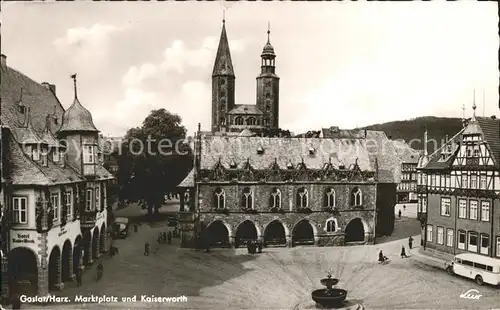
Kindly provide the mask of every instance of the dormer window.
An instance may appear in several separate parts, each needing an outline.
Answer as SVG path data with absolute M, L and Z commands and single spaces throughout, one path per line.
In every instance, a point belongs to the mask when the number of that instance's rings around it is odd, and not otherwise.
M 55 125 L 59 124 L 58 123 L 58 118 L 56 117 L 55 116 L 53 120 Z
M 262 155 L 264 152 L 264 150 L 260 145 L 257 149 L 257 154 Z
M 23 105 L 19 105 L 19 111 L 22 115 L 23 114 L 26 112 L 26 107 Z
M 35 161 L 39 161 L 40 159 L 40 150 L 36 147 L 32 149 L 32 159 Z
M 287 165 L 288 170 L 289 169 L 293 169 L 294 166 L 293 165 L 290 161 Z
M 309 147 L 309 155 L 314 155 L 315 153 L 315 149 L 313 147 Z
M 95 146 L 93 145 L 85 145 L 83 151 L 83 163 L 86 164 L 94 164 L 95 162 L 94 150 Z
M 41 164 L 44 166 L 48 166 L 47 156 L 47 152 L 42 152 L 41 157 Z
M 58 162 L 60 158 L 60 155 L 58 150 L 56 148 L 52 153 L 52 158 L 53 162 Z

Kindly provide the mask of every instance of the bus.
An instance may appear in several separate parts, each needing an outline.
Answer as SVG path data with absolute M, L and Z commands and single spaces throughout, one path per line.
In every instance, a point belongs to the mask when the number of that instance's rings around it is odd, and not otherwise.
M 455 256 L 452 262 L 446 264 L 446 270 L 451 275 L 457 275 L 469 278 L 475 280 L 478 285 L 482 285 L 486 283 L 497 286 L 500 285 L 500 259 L 498 259 L 471 253 L 463 253 Z

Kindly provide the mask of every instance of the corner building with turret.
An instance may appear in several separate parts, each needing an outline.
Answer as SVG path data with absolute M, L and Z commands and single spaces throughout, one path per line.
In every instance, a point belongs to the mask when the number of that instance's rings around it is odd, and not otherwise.
M 396 186 L 399 182 L 401 162 L 392 142 L 381 132 L 356 130 L 352 131 L 326 130 L 323 138 L 309 138 L 272 137 L 266 133 L 279 129 L 279 78 L 276 74 L 276 53 L 270 42 L 270 30 L 260 57 L 261 72 L 257 78 L 257 96 L 255 105 L 236 105 L 235 100 L 235 77 L 225 22 L 224 21 L 212 75 L 212 122 L 210 131 L 201 133 L 201 126 L 194 140 L 195 158 L 194 168 L 178 187 L 193 194 L 187 202 L 181 194 L 181 242 L 184 247 L 206 244 L 213 246 L 242 246 L 250 240 L 260 240 L 267 246 L 290 246 L 299 245 L 338 246 L 348 244 L 372 244 L 377 235 L 390 235 L 394 226 L 394 206 L 396 202 Z
M 76 79 L 74 75 L 74 101 L 66 110 L 57 97 L 55 84 L 39 83 L 7 65 L 6 57 L 1 55 L 1 82 L 2 112 L 1 116 L 2 142 L 2 220 L 2 298 L 4 302 L 14 293 L 31 296 L 45 296 L 54 290 L 62 290 L 67 282 L 73 281 L 78 270 L 90 265 L 108 249 L 107 183 L 114 177 L 103 168 L 99 132 L 93 122 L 92 115 L 81 103 L 77 95 Z

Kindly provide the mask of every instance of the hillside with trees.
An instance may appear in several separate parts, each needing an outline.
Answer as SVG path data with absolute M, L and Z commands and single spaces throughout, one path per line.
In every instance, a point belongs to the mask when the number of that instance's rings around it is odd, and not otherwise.
M 462 119 L 458 118 L 435 117 L 431 116 L 427 116 L 425 117 L 420 117 L 408 120 L 388 122 L 386 123 L 372 125 L 361 128 L 362 129 L 383 131 L 389 138 L 395 140 L 402 139 L 408 142 L 412 141 L 411 147 L 415 149 L 423 149 L 423 138 L 425 130 L 427 128 L 429 142 L 428 147 L 429 152 L 433 152 L 436 144 L 431 142 L 433 140 L 437 141 L 438 148 L 441 144 L 441 141 L 445 139 L 446 135 L 450 138 L 452 137 L 460 131 L 462 127 Z

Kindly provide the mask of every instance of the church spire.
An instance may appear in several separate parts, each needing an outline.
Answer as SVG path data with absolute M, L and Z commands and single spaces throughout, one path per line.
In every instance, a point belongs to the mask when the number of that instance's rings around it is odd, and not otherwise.
M 217 52 L 212 76 L 224 75 L 227 76 L 234 76 L 234 74 L 230 51 L 226 30 L 225 23 L 225 14 L 224 12 L 222 30 L 220 38 Z

